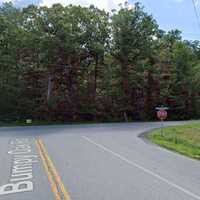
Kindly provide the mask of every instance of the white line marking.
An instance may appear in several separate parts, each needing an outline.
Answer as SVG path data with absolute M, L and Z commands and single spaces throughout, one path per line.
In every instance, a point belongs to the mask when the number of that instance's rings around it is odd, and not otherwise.
M 174 183 L 170 181 L 165 178 L 164 178 L 150 170 L 149 170 L 142 166 L 130 160 L 125 157 L 120 155 L 120 154 L 114 152 L 110 149 L 102 145 L 95 142 L 89 138 L 84 136 L 82 137 L 90 143 L 93 144 L 103 150 L 113 155 L 123 161 L 135 167 L 152 176 L 173 187 L 192 197 L 196 199 L 200 200 L 200 196 L 195 194 L 192 192 Z

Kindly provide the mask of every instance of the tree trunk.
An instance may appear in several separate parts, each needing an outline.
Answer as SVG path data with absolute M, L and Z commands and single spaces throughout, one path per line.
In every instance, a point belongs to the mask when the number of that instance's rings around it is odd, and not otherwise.
M 52 84 L 53 78 L 51 73 L 49 73 L 48 78 L 48 82 L 47 95 L 47 104 L 49 101 L 51 96 L 52 90 Z
M 153 117 L 151 115 L 151 114 L 153 102 L 153 98 L 152 100 L 153 96 L 152 94 L 153 90 L 152 87 L 154 84 L 153 79 L 151 73 L 151 71 L 148 71 L 147 78 L 147 87 L 146 91 L 145 104 L 145 111 L 146 119 Z
M 129 85 L 129 72 L 128 67 L 126 63 L 126 62 L 122 64 L 122 87 L 125 99 L 126 98 L 128 98 L 130 94 Z
M 94 103 L 96 99 L 97 85 L 98 70 L 99 61 L 98 57 L 98 55 L 96 58 L 95 68 L 94 75 L 94 88 L 93 95 Z

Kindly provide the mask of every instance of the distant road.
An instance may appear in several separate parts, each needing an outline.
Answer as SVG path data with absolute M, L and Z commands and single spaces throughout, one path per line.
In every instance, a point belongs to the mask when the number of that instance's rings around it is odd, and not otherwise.
M 160 126 L 160 123 L 119 123 L 117 124 L 77 125 L 55 126 L 0 128 L 0 200 L 200 200 L 200 162 L 164 149 L 138 137 L 143 133 Z M 166 125 L 181 124 L 184 122 L 167 122 Z

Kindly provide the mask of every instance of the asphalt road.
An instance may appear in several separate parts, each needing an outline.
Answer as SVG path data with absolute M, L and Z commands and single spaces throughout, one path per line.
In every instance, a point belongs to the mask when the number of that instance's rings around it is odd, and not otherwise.
M 6 128 L 0 128 L 0 200 L 57 200 L 55 192 L 56 188 L 60 193 L 60 199 L 70 200 L 200 200 L 200 162 L 164 149 L 150 143 L 139 136 L 144 132 L 160 126 L 160 123 L 120 123 L 118 124 L 78 125 L 58 126 L 28 127 Z M 45 167 L 45 155 L 43 160 L 40 152 L 45 153 L 37 144 L 38 138 L 42 141 L 46 149 L 48 156 L 54 164 L 57 174 L 56 176 L 52 171 L 50 164 Z M 70 197 L 66 197 L 59 187 L 54 187 L 51 181 L 55 182 L 56 177 L 59 174 L 62 180 L 57 180 L 63 183 L 63 186 Z M 183 123 L 175 122 L 169 122 L 165 125 L 179 124 Z

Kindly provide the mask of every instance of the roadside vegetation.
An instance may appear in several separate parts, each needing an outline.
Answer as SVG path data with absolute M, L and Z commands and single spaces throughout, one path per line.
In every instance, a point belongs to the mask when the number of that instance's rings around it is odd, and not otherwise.
M 27 123 L 26 120 L 23 120 L 19 121 L 0 121 L 0 127 L 10 127 L 14 126 L 12 127 L 19 126 L 32 126 L 47 125 L 51 125 L 64 124 L 61 122 L 56 122 L 40 121 L 34 121 L 30 123 Z
M 148 137 L 152 142 L 157 144 L 168 149 L 172 150 L 195 159 L 200 159 L 200 123 L 193 123 L 193 124 L 177 126 L 175 126 L 164 128 L 164 129 L 163 133 L 160 128 L 151 132 L 148 136 Z
M 34 120 L 30 123 L 27 123 L 26 120 L 22 120 L 18 121 L 0 121 L 0 127 L 7 127 L 24 126 L 35 126 L 52 125 L 70 125 L 87 124 L 95 124 L 98 122 L 90 121 L 76 122 L 72 122 L 56 121 L 44 121 Z
M 127 3 L 119 6 L 119 10 L 114 10 L 109 13 L 93 6 L 87 7 L 68 5 L 55 4 L 51 7 L 36 6 L 31 5 L 22 9 L 15 8 L 11 3 L 3 3 L 0 7 L 0 121 L 18 121 L 28 119 L 43 121 L 81 122 L 86 121 L 102 122 L 118 121 L 155 120 L 155 107 L 162 104 L 170 107 L 169 114 L 170 119 L 183 119 L 200 118 L 200 41 L 188 41 L 183 39 L 179 30 L 165 31 L 161 29 L 152 15 L 146 12 L 142 5 L 138 3 L 131 7 Z

